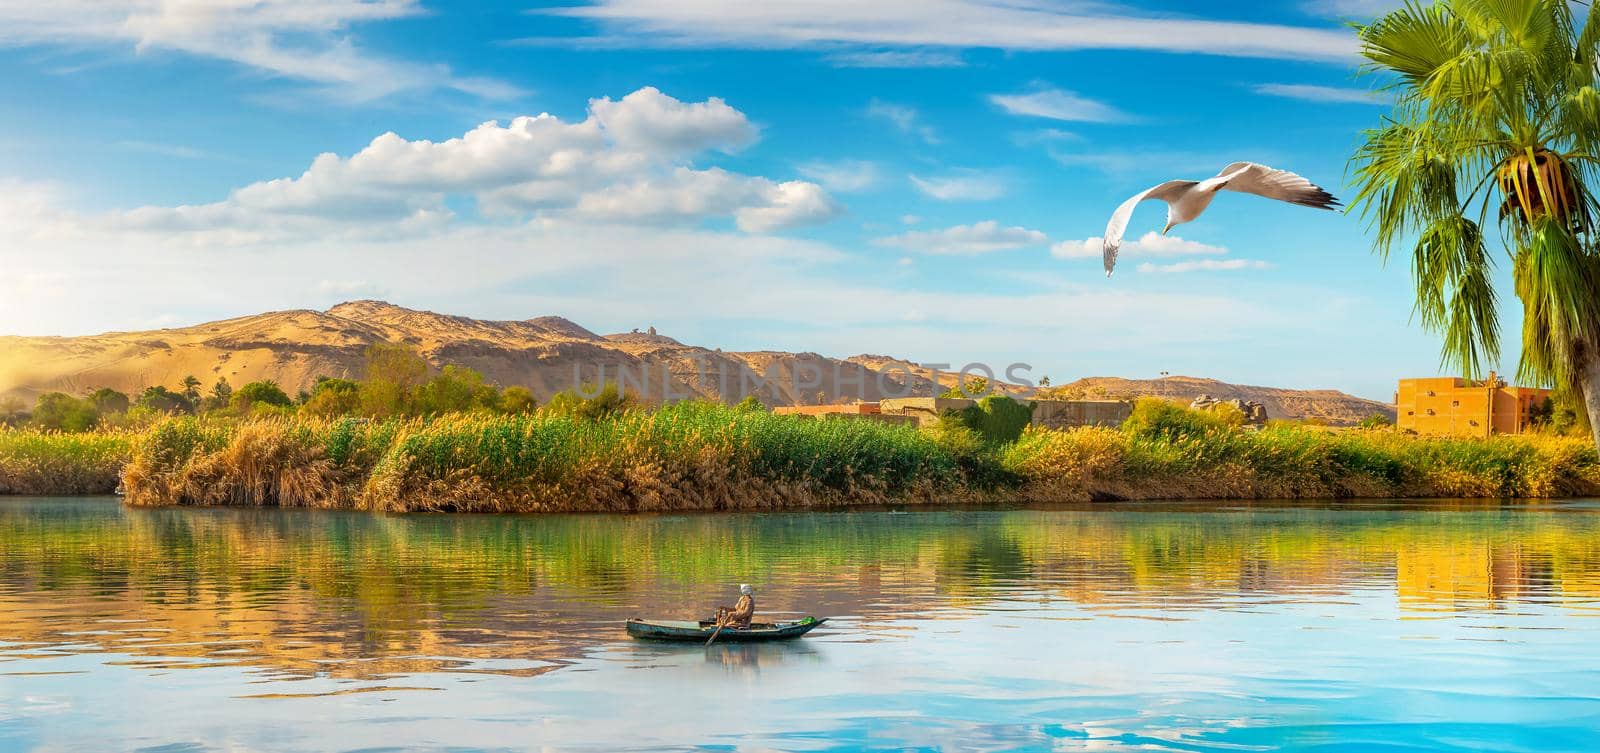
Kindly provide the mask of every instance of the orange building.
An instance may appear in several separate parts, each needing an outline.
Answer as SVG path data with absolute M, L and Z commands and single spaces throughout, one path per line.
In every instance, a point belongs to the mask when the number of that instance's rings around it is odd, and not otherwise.
M 1487 380 L 1475 381 L 1452 377 L 1408 379 L 1400 379 L 1396 395 L 1397 427 L 1421 434 L 1482 437 L 1498 434 L 1520 433 L 1529 429 L 1534 413 L 1548 397 L 1550 390 L 1522 387 L 1509 387 L 1491 371 Z

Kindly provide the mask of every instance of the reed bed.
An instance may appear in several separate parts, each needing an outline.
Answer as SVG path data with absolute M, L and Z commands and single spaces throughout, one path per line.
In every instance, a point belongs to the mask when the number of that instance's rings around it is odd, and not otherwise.
M 1252 432 L 1235 429 L 1157 439 L 1134 432 L 1097 428 L 1063 431 L 1030 431 L 1002 452 L 1001 463 L 1025 479 L 1018 493 L 1037 502 L 1112 499 L 1185 499 L 1562 497 L 1600 495 L 1600 457 L 1587 439 L 1530 435 L 1472 439 L 1420 438 L 1390 431 L 1332 430 L 1317 427 L 1279 426 Z
M 454 414 L 432 419 L 324 419 L 300 415 L 239 420 L 185 417 L 163 420 L 141 434 L 0 432 L 0 492 L 36 494 L 108 492 L 121 472 L 129 504 L 289 506 L 384 511 L 544 512 L 774 509 L 889 504 L 1127 499 L 1227 499 L 1397 497 L 1478 498 L 1600 495 L 1600 457 L 1584 439 L 1530 435 L 1474 439 L 1433 439 L 1380 430 L 1338 430 L 1287 424 L 1250 432 L 1218 416 L 1144 402 L 1121 429 L 1027 430 L 1016 443 L 994 444 L 960 428 L 929 431 L 857 420 L 813 420 L 701 403 L 682 403 L 651 411 L 633 410 L 594 418 L 547 411 L 522 415 Z
M 28 495 L 85 494 L 109 494 L 117 488 L 122 471 L 131 459 L 136 436 L 131 432 L 113 431 L 74 434 L 40 430 L 0 428 L 0 494 Z
M 142 443 L 126 473 L 128 502 L 135 505 L 232 504 L 349 508 L 385 511 L 630 511 L 706 509 L 762 509 L 921 501 L 943 498 L 968 486 L 955 453 L 913 428 L 854 421 L 812 421 L 699 403 L 684 403 L 652 411 L 633 411 L 597 419 L 558 414 L 507 416 L 460 414 L 433 419 L 372 422 L 359 419 L 260 419 L 231 424 L 183 417 L 159 424 Z

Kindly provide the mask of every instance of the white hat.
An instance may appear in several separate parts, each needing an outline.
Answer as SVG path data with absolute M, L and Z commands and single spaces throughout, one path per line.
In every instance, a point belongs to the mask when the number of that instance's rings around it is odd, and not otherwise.
M 739 590 L 742 595 L 753 595 L 753 587 L 749 584 L 740 584 Z

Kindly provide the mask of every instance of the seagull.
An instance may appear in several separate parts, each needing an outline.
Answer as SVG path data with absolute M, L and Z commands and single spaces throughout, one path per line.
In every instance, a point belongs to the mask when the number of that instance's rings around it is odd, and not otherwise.
M 1204 212 L 1220 189 L 1247 193 L 1314 208 L 1332 210 L 1340 206 L 1340 201 L 1325 190 L 1294 173 L 1250 162 L 1237 162 L 1227 166 L 1214 177 L 1203 180 L 1173 180 L 1162 183 L 1133 196 L 1117 208 L 1111 217 L 1103 237 L 1103 262 L 1107 277 L 1111 276 L 1126 227 L 1136 205 L 1147 199 L 1160 199 L 1168 204 L 1168 222 L 1162 231 L 1163 235 L 1176 225 L 1195 220 Z

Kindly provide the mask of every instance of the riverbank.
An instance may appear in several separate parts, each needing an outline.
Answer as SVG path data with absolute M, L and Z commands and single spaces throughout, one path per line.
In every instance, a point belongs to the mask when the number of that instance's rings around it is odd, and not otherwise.
M 1110 499 L 1428 498 L 1600 496 L 1600 456 L 1579 437 L 1503 436 L 1485 440 L 1421 438 L 1388 430 L 1334 431 L 1319 427 L 1281 424 L 1250 432 L 1210 414 L 1145 403 L 1123 427 L 1027 432 L 1015 443 L 993 444 L 955 426 L 932 432 L 865 421 L 803 419 L 707 404 L 681 404 L 596 418 L 538 413 L 518 416 L 457 415 L 427 420 L 322 419 L 299 417 L 230 420 L 173 417 L 140 432 L 57 434 L 20 431 L 0 432 L 0 494 L 106 494 L 122 481 L 129 505 L 248 505 L 385 511 L 546 512 L 796 509 L 891 504 L 986 502 L 1059 502 Z

